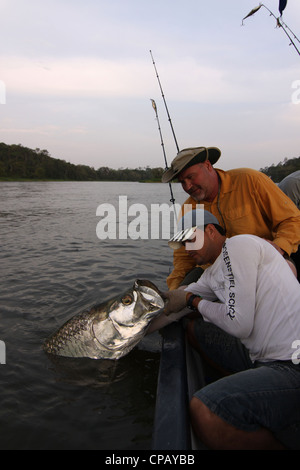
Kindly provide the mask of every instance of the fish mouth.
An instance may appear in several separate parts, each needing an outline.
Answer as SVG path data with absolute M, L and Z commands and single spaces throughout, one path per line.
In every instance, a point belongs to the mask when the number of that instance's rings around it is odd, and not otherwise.
M 151 281 L 147 280 L 139 280 L 139 279 L 135 281 L 135 287 L 138 288 L 142 289 L 145 288 L 149 288 L 153 290 L 159 294 L 160 294 L 160 292 L 156 285 L 154 285 Z
M 164 301 L 162 295 L 162 294 L 158 288 L 151 281 L 145 280 L 139 280 L 135 281 L 134 289 L 138 290 L 144 299 L 150 304 L 151 310 L 150 315 L 154 310 L 156 311 L 162 309 L 164 306 Z

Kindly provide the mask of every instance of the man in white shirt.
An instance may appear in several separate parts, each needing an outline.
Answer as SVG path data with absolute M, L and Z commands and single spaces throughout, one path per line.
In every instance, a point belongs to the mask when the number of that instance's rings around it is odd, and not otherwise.
M 166 315 L 182 311 L 187 305 L 199 315 L 199 319 L 191 321 L 187 328 L 189 338 L 194 347 L 206 358 L 210 359 L 229 375 L 204 387 L 196 393 L 191 401 L 191 416 L 195 432 L 208 448 L 215 449 L 300 449 L 300 285 L 288 264 L 270 243 L 252 235 L 240 235 L 227 239 L 214 216 L 204 211 L 204 228 L 194 223 L 198 210 L 183 216 L 184 230 L 175 236 L 169 243 L 174 250 L 184 244 L 187 251 L 199 265 L 210 264 L 198 281 L 188 286 L 185 290 L 179 289 L 165 294 L 168 300 Z

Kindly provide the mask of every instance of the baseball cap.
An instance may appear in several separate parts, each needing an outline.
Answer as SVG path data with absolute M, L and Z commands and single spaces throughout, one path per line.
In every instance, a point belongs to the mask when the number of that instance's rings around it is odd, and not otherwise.
M 205 225 L 212 224 L 219 225 L 218 219 L 212 214 L 208 211 L 203 209 L 195 209 L 190 211 L 182 217 L 178 225 L 179 231 L 169 240 L 168 244 L 171 249 L 176 250 L 182 247 L 184 242 L 188 241 L 193 239 L 197 228 L 204 230 Z

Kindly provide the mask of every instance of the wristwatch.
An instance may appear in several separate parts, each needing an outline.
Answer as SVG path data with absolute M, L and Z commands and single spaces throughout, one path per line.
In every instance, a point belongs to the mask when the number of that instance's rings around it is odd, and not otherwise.
M 195 311 L 199 310 L 193 306 L 193 303 L 196 298 L 199 298 L 199 296 L 192 294 L 189 298 L 189 299 L 187 303 L 187 307 L 192 310 Z

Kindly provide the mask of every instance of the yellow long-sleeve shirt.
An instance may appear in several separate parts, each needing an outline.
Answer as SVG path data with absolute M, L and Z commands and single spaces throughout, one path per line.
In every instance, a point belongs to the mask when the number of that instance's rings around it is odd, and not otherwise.
M 269 177 L 258 171 L 250 169 L 237 169 L 226 171 L 216 169 L 221 182 L 220 193 L 212 203 L 195 201 L 191 196 L 184 204 L 189 204 L 193 209 L 198 204 L 204 204 L 204 208 L 216 216 L 221 226 L 226 229 L 226 236 L 229 238 L 235 235 L 244 234 L 252 234 L 274 242 L 289 255 L 297 251 L 300 243 L 300 211 L 290 199 L 273 183 Z M 195 267 L 195 261 L 188 256 L 184 247 L 174 251 L 174 270 L 168 278 L 167 283 L 170 290 L 178 288 L 187 273 Z

